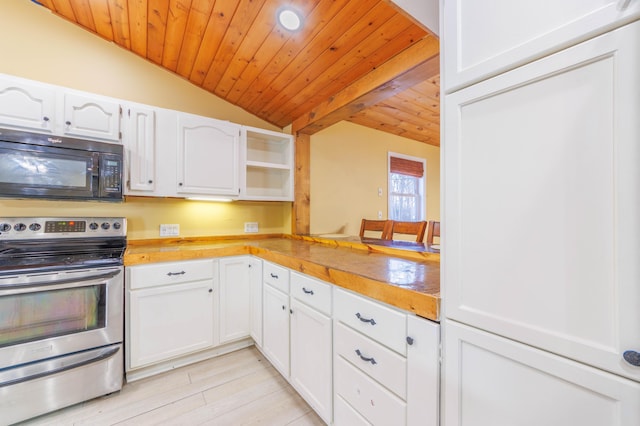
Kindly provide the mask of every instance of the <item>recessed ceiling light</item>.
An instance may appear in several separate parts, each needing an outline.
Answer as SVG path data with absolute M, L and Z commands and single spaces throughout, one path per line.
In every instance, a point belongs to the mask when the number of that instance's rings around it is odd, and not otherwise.
M 290 9 L 284 8 L 278 12 L 278 22 L 286 29 L 290 31 L 294 31 L 298 30 L 301 26 L 302 22 L 301 17 L 294 11 Z

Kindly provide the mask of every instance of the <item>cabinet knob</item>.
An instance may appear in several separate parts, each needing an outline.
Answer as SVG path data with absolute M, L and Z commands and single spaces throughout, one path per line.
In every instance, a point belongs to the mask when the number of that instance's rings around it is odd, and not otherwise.
M 148 180 L 148 183 L 151 184 L 153 183 L 153 180 Z
M 285 305 L 282 305 L 282 310 L 285 310 L 286 309 Z
M 409 345 L 413 345 L 414 341 L 414 339 L 412 337 L 408 336 L 407 335 L 406 340 L 407 344 Z
M 180 186 L 183 186 L 183 183 L 181 182 L 177 184 Z
M 65 123 L 68 127 L 69 125 L 70 127 L 71 123 L 70 121 L 66 121 Z
M 43 117 L 43 121 L 47 122 L 51 119 L 49 117 L 45 116 Z
M 213 289 L 209 288 L 211 289 L 208 289 L 208 292 L 211 293 L 213 292 Z
M 630 364 L 637 367 L 640 367 L 640 353 L 632 350 L 628 350 L 623 353 L 623 358 Z

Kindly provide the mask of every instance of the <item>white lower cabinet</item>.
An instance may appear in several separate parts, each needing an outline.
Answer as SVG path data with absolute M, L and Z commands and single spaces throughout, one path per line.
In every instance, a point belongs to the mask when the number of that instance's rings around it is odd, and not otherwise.
M 247 346 L 250 336 L 266 358 L 283 376 L 327 424 L 341 426 L 374 425 L 437 426 L 439 416 L 439 325 L 377 301 L 341 289 L 323 281 L 248 255 L 132 266 L 126 268 L 126 308 L 125 329 L 126 369 L 128 381 Z
M 252 257 L 248 257 L 249 267 L 250 295 L 249 297 L 250 313 L 250 335 L 257 347 L 261 348 L 263 343 L 263 294 L 262 271 L 262 260 Z
M 291 272 L 290 327 L 290 381 L 293 386 L 314 409 L 323 420 L 330 424 L 332 420 L 332 332 L 331 309 L 331 285 L 295 272 Z
M 263 345 L 262 349 L 264 354 L 273 365 L 285 378 L 289 379 L 290 369 L 290 352 L 289 339 L 290 335 L 289 326 L 290 319 L 289 306 L 289 295 L 267 284 L 265 284 L 263 290 Z
M 126 339 L 126 365 L 127 371 L 214 346 L 214 290 L 216 283 L 217 262 L 211 259 L 192 261 L 163 263 L 126 267 L 127 292 Z
M 593 426 L 628 426 L 640 424 L 640 383 L 489 333 L 448 320 L 445 325 L 446 347 L 443 378 L 443 394 L 444 402 L 443 425 L 468 426 L 561 426 L 570 425 Z
M 251 303 L 253 294 L 253 285 L 252 280 L 261 280 L 261 274 L 257 276 L 258 261 L 248 256 L 219 258 L 219 273 L 220 283 L 218 295 L 219 329 L 219 344 L 249 337 L 253 328 L 255 334 L 256 325 L 252 319 L 254 315 L 253 310 L 257 309 L 255 303 Z
M 334 414 L 334 424 L 338 426 L 356 424 L 437 426 L 439 422 L 439 324 L 420 318 L 370 299 L 334 287 L 334 403 L 336 407 Z
M 440 345 L 440 324 L 415 316 L 407 315 L 407 425 L 436 426 L 440 424 Z

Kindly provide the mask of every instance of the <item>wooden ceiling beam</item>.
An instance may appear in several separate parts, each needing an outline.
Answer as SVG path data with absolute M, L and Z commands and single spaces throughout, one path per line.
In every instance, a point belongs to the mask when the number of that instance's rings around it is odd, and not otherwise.
M 415 85 L 439 74 L 439 40 L 429 35 L 410 46 L 383 64 L 347 86 L 339 92 L 310 111 L 293 121 L 292 126 L 293 133 L 313 134 L 338 122 L 347 119 L 351 116 L 367 108 L 391 97 Z

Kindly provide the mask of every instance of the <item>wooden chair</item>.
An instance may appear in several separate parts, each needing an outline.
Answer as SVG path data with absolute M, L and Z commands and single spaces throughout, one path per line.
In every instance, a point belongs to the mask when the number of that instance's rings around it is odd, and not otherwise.
M 440 222 L 438 221 L 429 221 L 427 233 L 427 237 L 426 241 L 427 245 L 433 245 L 434 236 L 440 238 Z
M 422 242 L 424 237 L 427 226 L 427 221 L 409 222 L 397 221 L 393 221 L 393 225 L 392 229 L 391 238 L 396 234 L 416 235 L 416 242 Z
M 365 231 L 372 231 L 381 232 L 380 238 L 384 240 L 390 240 L 392 231 L 393 221 L 385 220 L 374 220 L 362 219 L 360 231 L 360 236 L 361 238 L 365 237 Z

